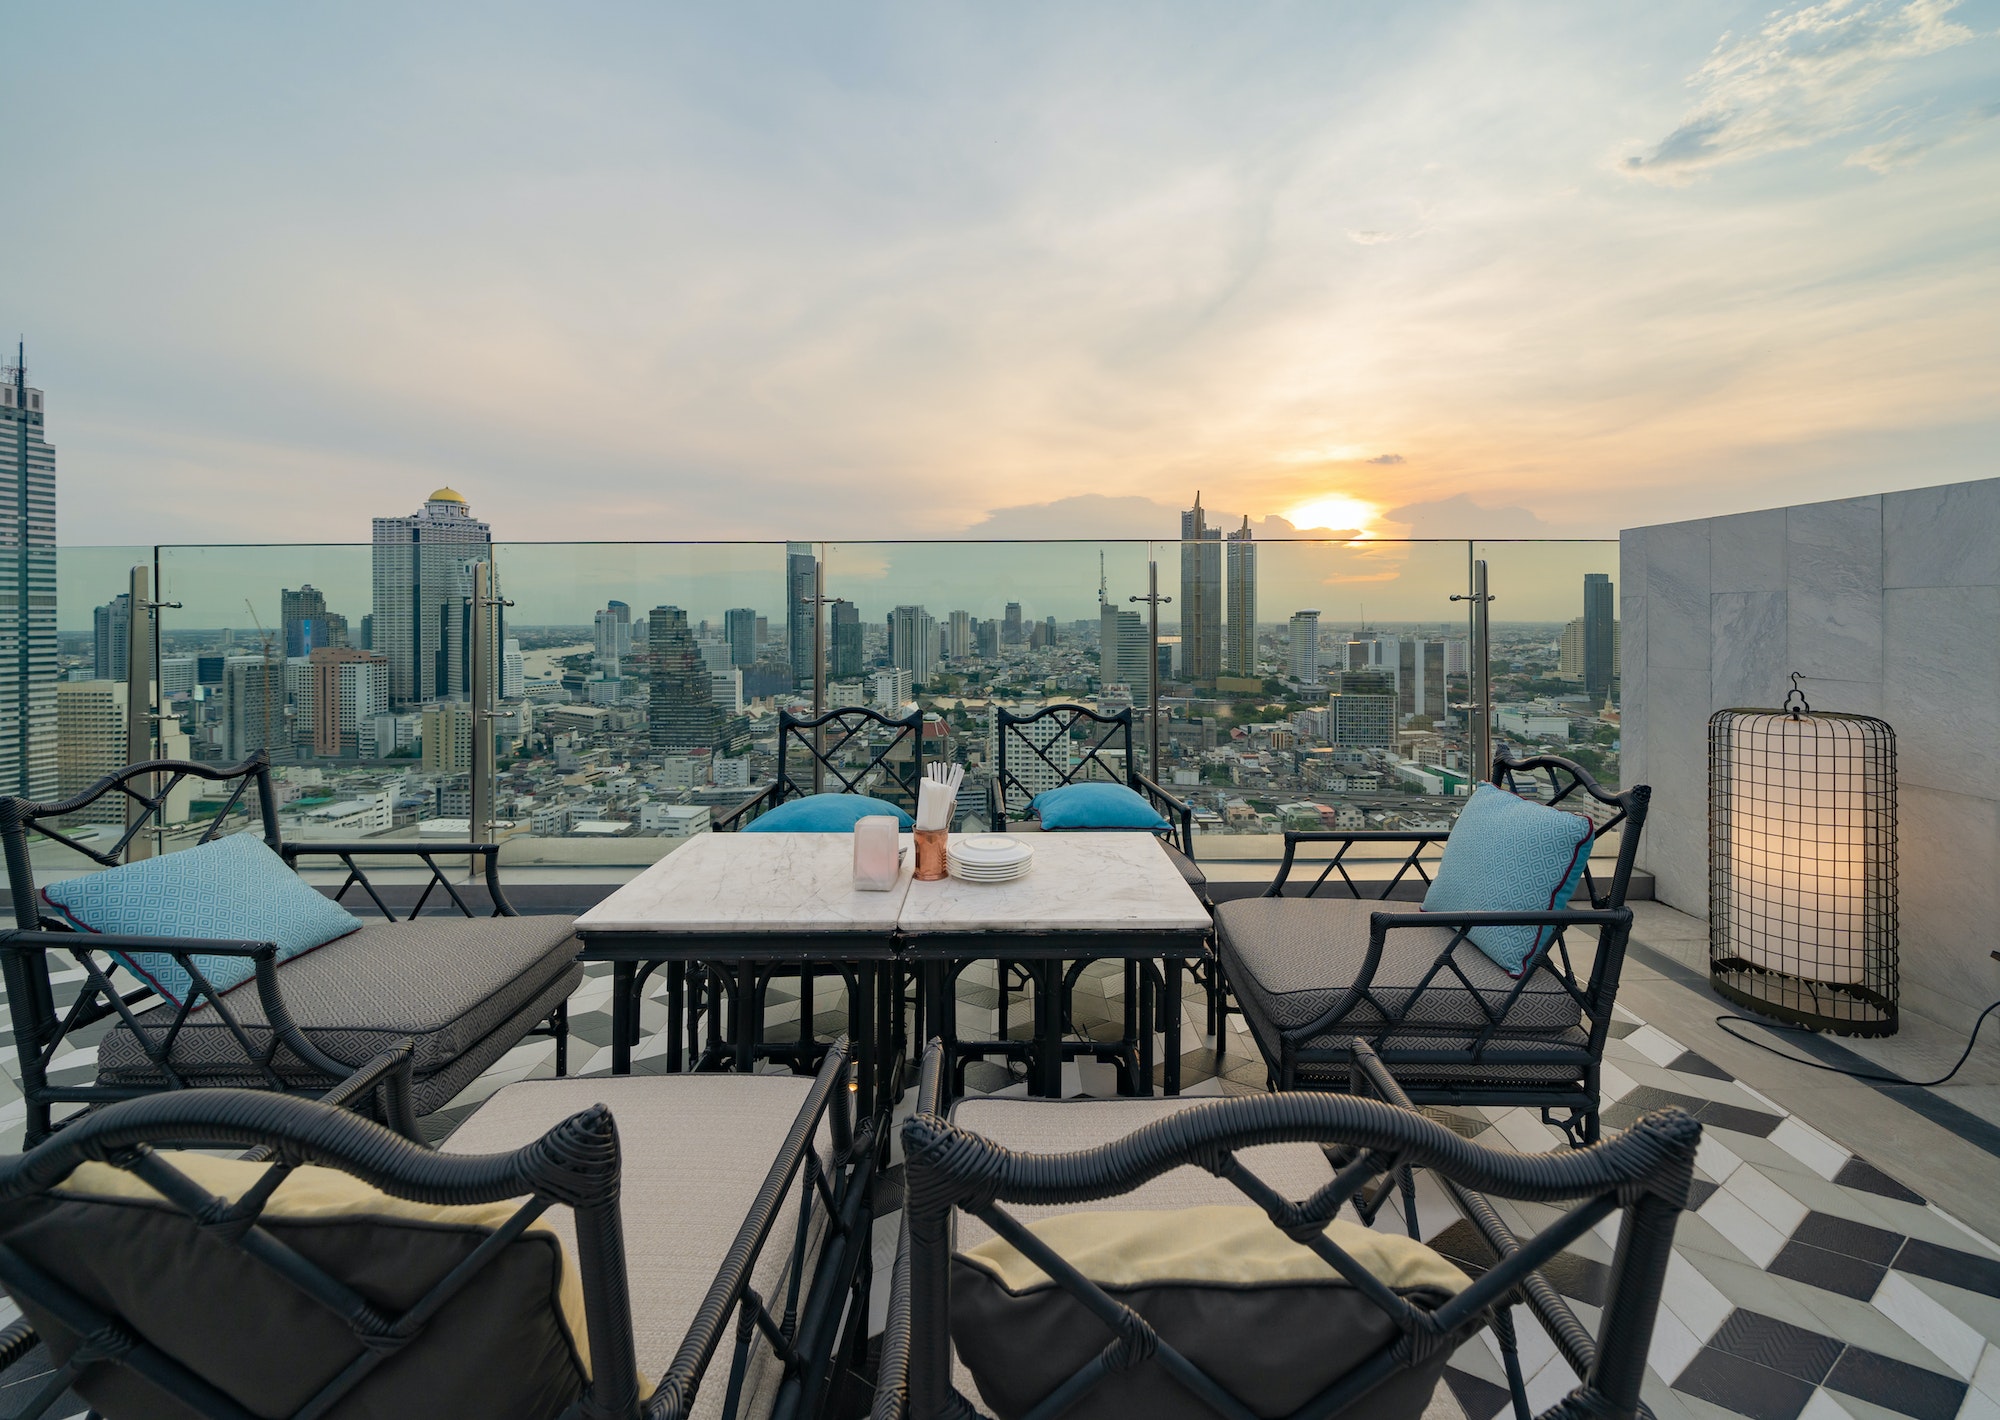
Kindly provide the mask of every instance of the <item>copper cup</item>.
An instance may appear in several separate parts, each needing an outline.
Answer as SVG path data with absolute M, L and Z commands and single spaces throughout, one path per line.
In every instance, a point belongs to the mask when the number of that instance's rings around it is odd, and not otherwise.
M 920 881 L 939 881 L 948 877 L 947 853 L 948 830 L 942 829 L 925 830 L 919 829 L 914 832 L 916 863 L 913 877 Z

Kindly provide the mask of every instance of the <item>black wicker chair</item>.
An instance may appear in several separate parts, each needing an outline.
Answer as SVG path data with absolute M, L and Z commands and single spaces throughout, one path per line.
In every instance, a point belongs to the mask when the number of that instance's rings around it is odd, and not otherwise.
M 1204 907 L 1212 911 L 1205 875 L 1196 862 L 1192 806 L 1137 769 L 1132 709 L 1103 713 L 1075 703 L 1050 704 L 1022 716 L 1003 706 L 994 707 L 994 774 L 989 786 L 989 819 L 995 832 L 1043 831 L 1029 804 L 1037 793 L 1084 781 L 1120 783 L 1142 796 L 1169 826 L 1159 843 Z M 1126 1037 L 1132 1038 L 1138 1028 L 1138 992 L 1162 990 L 1160 974 L 1128 961 L 1125 968 Z M 1002 1043 L 1009 1037 L 1011 999 L 1015 991 L 1030 991 L 1032 983 L 1018 963 L 1000 962 L 997 1036 Z M 1208 997 L 1208 1032 L 1219 1033 L 1224 992 L 1213 958 L 1192 965 L 1192 972 Z M 1073 1031 L 1068 1016 L 1072 985 L 1086 963 L 1078 962 L 1067 969 L 1062 995 L 1066 1033 Z M 1095 1052 L 1083 1046 L 1076 1053 L 1091 1054 L 1109 1063 L 1131 1064 L 1109 1047 Z M 1171 1006 L 1159 995 L 1152 1019 Z M 960 1054 L 982 1053 L 975 1047 L 960 1047 Z M 1057 742 L 1064 744 L 1064 754 L 1050 752 Z M 998 1043 L 990 1053 L 1007 1053 Z
M 836 1368 L 865 1329 L 873 1137 L 850 1119 L 843 1041 L 814 1079 L 686 1076 L 526 1082 L 499 1092 L 437 1153 L 325 1102 L 222 1088 L 113 1104 L 22 1155 L 0 1160 L 0 1278 L 25 1314 L 0 1337 L 0 1364 L 49 1371 L 22 1416 L 39 1416 L 71 1390 L 104 1414 L 316 1417 L 478 1414 L 500 1420 L 667 1420 L 699 1412 L 724 1417 L 810 1417 L 822 1412 Z M 165 1150 L 196 1145 L 247 1147 L 262 1171 Z M 436 1206 L 492 1205 L 479 1220 L 398 1209 L 392 1200 Z M 284 1184 L 304 1164 L 324 1172 L 298 1180 L 317 1207 L 289 1205 Z M 560 1296 L 569 1267 L 580 1273 L 581 1315 Z M 176 1265 L 146 1273 L 142 1261 L 162 1255 Z M 372 1193 L 327 1176 L 334 1169 L 372 1187 Z M 220 1194 L 191 1175 L 229 1179 Z M 336 1214 L 328 1195 L 355 1200 Z
M 926 1420 L 979 1415 L 950 1330 L 954 1249 L 967 1243 L 967 1227 L 1010 1241 L 1102 1326 L 1025 1343 L 1066 1353 L 1038 1365 L 1061 1374 L 1075 1352 L 1076 1365 L 1025 1414 L 1195 1413 L 1245 1417 L 1258 1413 L 1161 1333 L 1175 1328 L 1171 1312 L 1143 1315 L 1070 1267 L 1026 1226 L 1034 1218 L 1075 1211 L 1254 1203 L 1292 1240 L 1316 1253 L 1387 1319 L 1351 1341 L 1352 1364 L 1292 1413 L 1300 1417 L 1421 1413 L 1449 1351 L 1490 1325 L 1502 1350 L 1517 1418 L 1529 1415 L 1509 1303 L 1524 1302 L 1580 1382 L 1544 1414 L 1545 1420 L 1634 1420 L 1646 1414 L 1640 1391 L 1679 1211 L 1686 1205 L 1701 1125 L 1678 1108 L 1649 1113 L 1614 1140 L 1573 1152 L 1535 1156 L 1481 1147 L 1413 1110 L 1364 1043 L 1353 1052 L 1354 1090 L 1348 1096 L 1296 1093 L 1216 1101 L 962 1101 L 949 1122 L 937 1115 L 943 1053 L 926 1052 L 916 1114 L 903 1126 L 907 1201 L 882 1345 L 873 1420 Z M 1488 1261 L 1468 1287 L 1440 1304 L 1416 1304 L 1384 1286 L 1325 1232 L 1350 1201 L 1365 1224 L 1413 1167 L 1429 1168 L 1485 1245 Z M 1538 1270 L 1570 1242 L 1613 1214 L 1622 1215 L 1606 1296 L 1593 1336 Z M 1548 1206 L 1575 1202 L 1533 1237 L 1516 1240 L 1482 1193 Z M 1155 1405 L 1119 1408 L 1136 1384 Z M 1036 1144 L 1049 1136 L 1068 1148 L 1056 1153 Z M 1254 1355 L 1249 1370 L 1269 1372 Z
M 558 1074 L 567 1070 L 567 999 L 582 978 L 568 917 L 521 916 L 500 888 L 496 844 L 286 843 L 281 840 L 268 763 L 261 751 L 233 768 L 167 760 L 129 766 L 66 802 L 47 804 L 0 798 L 0 828 L 16 930 L 0 933 L 0 952 L 26 1110 L 26 1141 L 34 1145 L 61 1124 L 52 1115 L 58 1105 L 91 1107 L 187 1086 L 228 1085 L 320 1095 L 397 1040 L 415 1041 L 414 1109 L 424 1115 L 444 1105 L 482 1071 L 531 1034 L 553 1036 Z M 381 918 L 317 950 L 278 964 L 272 943 L 123 937 L 79 932 L 41 908 L 30 859 L 31 833 L 103 867 L 116 867 L 137 835 L 152 829 L 170 794 L 190 779 L 229 786 L 221 807 L 193 841 L 206 844 L 230 829 L 256 832 L 292 866 L 329 857 L 348 870 L 336 901 L 358 888 Z M 170 953 L 196 983 L 186 1008 L 176 1008 L 145 986 L 129 991 L 115 981 L 112 949 Z M 361 859 L 414 859 L 431 876 L 402 921 L 367 876 Z M 138 807 L 129 828 L 106 849 L 77 838 L 62 820 L 113 796 Z M 216 992 L 189 958 L 196 955 L 249 957 L 255 965 L 254 991 Z M 481 918 L 438 861 L 470 856 L 482 859 L 491 915 Z M 98 1037 L 94 1083 L 57 1083 L 63 1050 L 89 1044 L 93 1028 L 107 1023 Z M 50 956 L 68 957 L 83 971 L 82 983 L 57 989 Z M 424 907 L 449 900 L 450 908 L 425 915 Z
M 1650 798 L 1648 786 L 1606 791 L 1577 763 L 1550 755 L 1517 761 L 1501 756 L 1494 765 L 1494 784 L 1591 817 L 1596 838 L 1619 831 L 1618 854 L 1608 880 L 1586 871 L 1582 882 L 1591 906 L 1532 913 L 1384 911 L 1397 894 L 1419 895 L 1449 836 L 1445 830 L 1287 832 L 1279 873 L 1263 897 L 1226 903 L 1217 909 L 1217 941 L 1224 974 L 1277 1089 L 1347 1089 L 1352 1043 L 1365 1038 L 1420 1105 L 1486 1104 L 1536 1107 L 1580 1145 L 1596 1141 L 1599 1127 L 1599 1074 L 1631 926 L 1625 901 Z M 1559 927 L 1541 955 L 1518 979 L 1510 978 L 1471 944 L 1469 930 L 1506 924 Z M 1356 844 L 1407 843 L 1408 851 L 1387 881 L 1356 880 L 1346 857 Z M 1574 960 L 1566 934 L 1574 928 L 1597 928 L 1595 950 L 1585 969 Z M 1314 865 L 1297 860 L 1301 845 L 1337 844 L 1332 856 Z M 1290 883 L 1295 868 L 1320 868 L 1303 886 Z
M 857 793 L 883 798 L 914 814 L 923 762 L 923 716 L 919 710 L 905 717 L 891 717 L 865 707 L 846 707 L 803 718 L 781 709 L 779 716 L 777 771 L 775 781 L 740 802 L 713 822 L 714 832 L 734 832 L 786 801 L 820 792 Z

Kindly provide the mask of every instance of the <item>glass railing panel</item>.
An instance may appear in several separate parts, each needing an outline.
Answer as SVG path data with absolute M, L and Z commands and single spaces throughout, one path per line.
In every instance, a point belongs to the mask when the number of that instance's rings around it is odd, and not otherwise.
M 376 766 L 354 751 L 363 733 L 373 734 L 365 696 L 342 718 L 337 701 L 325 727 L 315 717 L 313 653 L 361 654 L 369 639 L 373 607 L 370 549 L 354 544 L 164 545 L 155 551 L 160 594 L 158 744 L 163 756 L 228 767 L 261 750 L 271 757 L 276 805 L 286 838 L 310 837 L 312 828 L 337 821 L 361 835 L 388 832 L 395 823 L 395 766 Z M 190 778 L 168 798 L 157 847 L 166 853 L 186 849 L 207 835 L 262 830 L 255 791 L 231 799 L 231 783 Z
M 1152 654 L 1146 603 L 1150 544 L 1130 541 L 1040 541 L 1032 542 L 875 542 L 828 544 L 825 550 L 829 607 L 826 706 L 863 705 L 892 714 L 917 705 L 928 715 L 924 757 L 965 765 L 959 824 L 986 824 L 994 763 L 993 709 L 1002 704 L 1024 713 L 1047 704 L 1075 703 L 1106 712 L 1136 707 L 1132 756 L 1143 769 L 1145 758 L 1146 665 Z M 1100 761 L 1123 763 L 1123 737 L 1115 732 Z M 856 743 L 849 753 L 865 764 L 871 747 Z M 1025 794 L 1017 792 L 1008 812 L 1025 813 Z
M 1491 673 L 1495 746 L 1523 754 L 1539 751 L 1560 753 L 1579 762 L 1608 787 L 1620 785 L 1620 630 L 1617 611 L 1618 545 L 1615 540 L 1567 541 L 1486 541 L 1475 544 L 1474 554 L 1487 562 L 1491 595 Z
M 787 582 L 817 559 L 816 543 L 790 553 L 786 543 L 564 544 L 507 543 L 494 547 L 497 584 L 506 606 L 497 742 L 495 807 L 504 864 L 560 875 L 569 869 L 636 867 L 655 861 L 743 801 L 772 778 L 777 704 L 799 684 L 791 663 L 791 596 L 813 596 L 812 581 Z M 808 601 L 796 619 L 809 632 Z
M 1279 854 L 1283 828 L 1448 826 L 1476 774 L 1466 716 L 1470 685 L 1464 594 L 1473 555 L 1489 562 L 1499 743 L 1562 748 L 1616 783 L 1616 673 L 1605 701 L 1563 656 L 1587 616 L 1586 577 L 1615 572 L 1615 543 L 1265 541 L 1243 546 L 1155 541 L 497 544 L 488 552 L 505 609 L 496 658 L 495 817 L 506 863 L 552 878 L 627 873 L 660 857 L 775 777 L 778 710 L 814 705 L 812 597 L 821 592 L 819 704 L 920 705 L 938 726 L 925 751 L 968 766 L 967 823 L 984 813 L 994 703 L 1025 710 L 1055 700 L 1134 710 L 1134 762 L 1194 807 L 1204 861 L 1254 874 Z M 422 646 L 377 624 L 420 614 L 389 578 L 378 591 L 375 550 L 364 544 L 157 548 L 161 598 L 160 736 L 167 752 L 223 765 L 268 749 L 286 837 L 444 841 L 470 832 L 465 590 L 433 582 L 421 605 L 436 625 Z M 154 549 L 62 548 L 58 566 L 59 672 L 65 682 L 99 680 L 94 622 Z M 73 731 L 54 736 L 74 789 L 123 762 L 123 749 L 85 732 L 82 691 L 67 691 Z M 220 798 L 195 785 L 173 807 L 161 848 L 184 847 L 211 822 Z M 336 686 L 335 714 L 319 716 L 314 652 L 376 667 Z M 1150 564 L 1158 567 L 1158 639 L 1145 602 Z M 1158 697 L 1158 760 L 1146 717 Z M 411 662 L 399 687 L 390 661 Z M 230 831 L 255 824 L 241 809 Z
M 55 608 L 53 644 L 46 644 L 31 598 L 48 594 L 32 589 L 28 620 L 31 670 L 22 734 L 27 764 L 26 783 L 11 765 L 3 791 L 45 801 L 69 798 L 124 764 L 130 575 L 133 565 L 151 566 L 151 549 L 145 546 L 59 547 L 54 558 Z M 73 837 L 94 847 L 115 843 L 124 826 L 122 805 L 105 801 L 69 821 Z M 39 881 L 95 869 L 95 863 L 59 844 L 38 837 L 31 841 L 30 857 Z
M 1280 853 L 1285 829 L 1383 829 L 1447 827 L 1474 775 L 1466 745 L 1466 608 L 1451 599 L 1467 586 L 1468 550 L 1466 543 L 1373 540 L 1231 542 L 1226 536 L 1218 544 L 1164 543 L 1161 561 L 1174 566 L 1173 693 L 1167 698 L 1162 777 L 1195 805 L 1204 860 L 1266 862 Z M 1254 597 L 1254 635 L 1234 613 L 1246 590 Z M 1220 615 L 1186 614 L 1193 601 L 1213 603 L 1220 588 Z M 1348 856 L 1371 872 L 1375 851 L 1357 847 Z

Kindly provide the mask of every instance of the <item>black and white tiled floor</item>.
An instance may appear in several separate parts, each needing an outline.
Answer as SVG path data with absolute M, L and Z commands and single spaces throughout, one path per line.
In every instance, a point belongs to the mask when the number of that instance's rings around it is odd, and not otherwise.
M 1889 1420 L 2000 1420 L 2000 1249 L 1893 1179 L 1893 1171 L 1856 1157 L 1757 1091 L 1623 1010 L 1604 1069 L 1607 1128 L 1620 1128 L 1646 1109 L 1678 1103 L 1705 1122 L 1693 1208 L 1681 1220 L 1656 1332 L 1645 1398 L 1659 1420 Z M 1184 1017 L 1184 1088 L 1190 1094 L 1231 1094 L 1263 1088 L 1263 1067 L 1237 1021 L 1220 1063 L 1203 1041 L 1200 998 L 1191 982 Z M 1587 1324 L 1594 1324 L 1608 1275 L 1614 1224 L 1607 1223 L 1560 1256 L 1547 1273 Z M 1446 1375 L 1464 1420 L 1492 1420 L 1506 1409 L 1503 1371 L 1489 1338 L 1462 1347 Z M 573 1074 L 609 1070 L 609 968 L 593 968 L 571 1002 Z M 1560 1137 L 1527 1109 L 1439 1110 L 1448 1125 L 1487 1144 L 1539 1152 L 1560 1147 Z M 511 1052 L 432 1122 L 450 1127 L 507 1082 L 552 1072 L 552 1043 L 537 1038 Z M 1537 1412 L 1556 1401 L 1575 1381 L 1538 1326 L 1525 1315 L 1517 1319 L 1530 1400 Z M 1418 1221 L 1426 1240 L 1472 1269 L 1482 1261 L 1476 1239 L 1432 1183 L 1420 1179 Z M 1119 1017 L 1120 972 L 1106 965 L 1080 982 L 1076 1024 L 1093 1033 Z M 993 1029 L 995 989 L 970 979 L 962 989 L 961 1028 L 968 1034 Z M 882 1264 L 893 1250 L 901 1170 L 892 1168 L 882 1182 L 875 1245 Z M 655 998 L 643 1008 L 647 1035 L 634 1068 L 663 1069 L 665 1003 Z M 18 1149 L 23 1111 L 14 1082 L 0 1079 L 0 1149 Z M 1110 1069 L 1085 1063 L 1065 1067 L 1066 1092 L 1110 1095 L 1116 1091 Z M 967 1083 L 977 1093 L 1022 1091 L 1000 1066 L 975 1066 Z M 1494 1200 L 1510 1227 L 1530 1231 L 1548 1219 L 1548 1210 Z M 95 1066 L 89 1046 L 65 1054 L 57 1070 L 87 1079 Z M 839 1029 L 838 1000 L 824 990 L 817 1003 L 821 1029 Z M 797 1020 L 797 1002 L 778 999 L 770 1014 L 776 1033 Z M 1403 1230 L 1392 1204 L 1377 1225 Z M 80 972 L 58 986 L 73 992 Z

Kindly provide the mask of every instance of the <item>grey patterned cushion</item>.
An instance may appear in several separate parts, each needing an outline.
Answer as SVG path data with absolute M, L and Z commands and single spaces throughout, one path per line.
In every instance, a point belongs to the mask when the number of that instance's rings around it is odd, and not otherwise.
M 379 922 L 279 966 L 277 979 L 293 1019 L 319 1050 L 348 1065 L 359 1065 L 406 1037 L 416 1040 L 414 1072 L 419 1080 L 445 1069 L 539 997 L 573 967 L 576 948 L 568 916 L 473 918 L 439 916 L 408 922 Z M 173 1044 L 172 1062 L 179 1071 L 207 1082 L 244 1078 L 242 1049 L 211 1005 L 191 1014 Z M 123 1022 L 105 1035 L 98 1052 L 98 1079 L 105 1084 L 154 1083 L 160 1075 Z M 259 1051 L 270 1043 L 262 1006 L 253 981 L 226 994 L 225 1000 Z M 288 1080 L 311 1083 L 317 1075 L 281 1051 L 275 1067 Z M 163 1005 L 138 1015 L 141 1026 L 164 1035 L 175 1009 Z
M 1390 1014 L 1405 1022 L 1384 1047 L 1385 1061 L 1400 1051 L 1465 1049 L 1472 1032 L 1484 1026 L 1491 1012 L 1505 1011 L 1499 1031 L 1479 1059 L 1480 1076 L 1523 1078 L 1574 1077 L 1575 1063 L 1588 1055 L 1579 1004 L 1547 965 L 1539 966 L 1520 984 L 1466 940 L 1451 955 L 1461 979 L 1448 968 L 1425 982 L 1453 935 L 1446 927 L 1391 929 L 1367 995 L 1355 1003 L 1333 1033 L 1306 1042 L 1310 1049 L 1346 1050 L 1356 1035 L 1378 1041 Z M 1225 970 L 1254 1034 L 1273 1057 L 1280 1032 L 1308 1024 L 1335 1006 L 1361 974 L 1368 950 L 1369 919 L 1374 911 L 1408 912 L 1410 905 L 1353 899 L 1257 898 L 1224 903 L 1216 909 L 1217 939 Z M 1464 1076 L 1465 1067 L 1396 1065 L 1398 1077 Z M 1451 1027 L 1430 1038 L 1409 1030 L 1414 1026 Z M 1506 1002 L 1518 984 L 1522 991 L 1510 1008 Z
M 1163 849 L 1190 888 L 1199 889 L 1205 887 L 1208 881 L 1202 869 L 1191 859 L 1177 849 L 1163 842 Z

